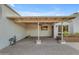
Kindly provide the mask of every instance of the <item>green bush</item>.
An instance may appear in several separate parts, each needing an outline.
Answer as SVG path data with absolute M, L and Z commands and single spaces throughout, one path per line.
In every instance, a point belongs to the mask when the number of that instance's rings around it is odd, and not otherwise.
M 64 32 L 63 33 L 64 36 L 68 36 L 69 34 L 70 33 L 66 31 Z
M 76 32 L 75 35 L 79 35 L 79 32 Z

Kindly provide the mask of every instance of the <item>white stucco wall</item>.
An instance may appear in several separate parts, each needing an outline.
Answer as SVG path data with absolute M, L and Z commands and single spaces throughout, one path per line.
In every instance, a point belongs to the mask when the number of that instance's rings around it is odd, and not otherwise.
M 69 20 L 69 30 L 70 34 L 73 34 L 74 29 L 73 24 L 74 26 L 73 22 L 73 18 L 70 22 Z
M 0 20 L 2 16 L 2 8 L 0 4 Z
M 8 19 L 7 20 L 7 16 L 20 16 L 18 15 L 4 5 L 0 6 L 2 7 L 2 18 L 0 20 L 0 49 L 7 47 L 9 44 L 9 38 L 13 37 L 13 35 L 16 35 L 17 40 L 19 40 L 25 37 L 26 35 L 27 37 L 26 30 L 26 29 L 17 24 L 16 24 L 12 21 Z
M 58 28 L 56 24 L 54 24 L 54 37 L 55 39 L 58 34 Z
M 73 20 L 70 24 L 71 29 L 70 27 L 71 31 L 70 29 L 71 33 L 73 33 L 73 34 L 78 32 L 79 34 L 79 16 L 78 16 L 74 19 Z

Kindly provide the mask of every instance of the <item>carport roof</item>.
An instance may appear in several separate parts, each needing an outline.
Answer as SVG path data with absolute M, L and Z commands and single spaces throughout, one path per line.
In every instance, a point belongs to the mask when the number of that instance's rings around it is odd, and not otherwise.
M 13 20 L 18 23 L 29 23 L 42 22 L 50 22 L 48 23 L 55 22 L 61 22 L 70 20 L 76 18 L 73 16 L 23 16 L 19 17 L 8 17 L 8 19 Z

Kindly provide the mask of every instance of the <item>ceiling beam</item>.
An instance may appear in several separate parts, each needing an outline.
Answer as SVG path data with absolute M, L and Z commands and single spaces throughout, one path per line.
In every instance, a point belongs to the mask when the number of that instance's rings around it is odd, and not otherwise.
M 24 17 L 20 16 L 22 17 L 8 17 L 8 19 L 12 20 L 17 23 L 38 23 L 36 22 L 45 23 L 51 23 L 62 22 L 70 20 L 75 18 L 76 17 L 68 16 L 58 16 L 52 17 L 54 16 L 50 17 L 51 16 L 45 17 L 41 16 L 39 17 L 35 16 L 37 17 L 32 16 L 34 17 L 26 17 L 22 16 Z

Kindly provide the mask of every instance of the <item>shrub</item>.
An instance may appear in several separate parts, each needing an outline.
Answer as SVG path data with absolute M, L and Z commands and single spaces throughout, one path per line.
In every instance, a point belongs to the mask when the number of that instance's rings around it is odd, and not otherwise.
M 76 32 L 75 35 L 79 35 L 79 32 Z
M 64 32 L 63 33 L 64 36 L 68 36 L 69 34 L 70 33 L 66 31 Z

